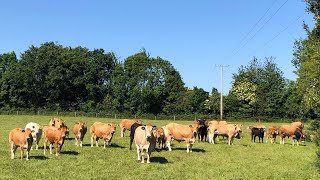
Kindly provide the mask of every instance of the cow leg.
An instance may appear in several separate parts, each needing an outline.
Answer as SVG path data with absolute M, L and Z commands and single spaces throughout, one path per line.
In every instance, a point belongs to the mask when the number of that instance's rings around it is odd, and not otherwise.
M 46 155 L 46 150 L 47 142 L 47 138 L 45 138 L 44 143 L 44 155 Z
M 41 139 L 37 137 L 35 143 L 36 141 L 36 150 L 38 150 L 40 140 Z M 31 148 L 32 150 L 32 146 L 31 144 Z
M 143 147 L 140 152 L 141 152 L 141 163 L 144 163 L 145 159 L 145 153 Z
M 20 158 L 22 161 L 23 157 L 23 151 L 24 145 L 20 145 Z
M 50 143 L 49 146 L 50 154 L 54 154 L 52 152 L 52 143 Z
M 148 148 L 147 150 L 148 152 L 147 153 L 147 163 L 150 163 L 151 151 L 148 151 Z
M 168 137 L 166 141 L 166 146 L 167 146 L 169 151 L 172 151 L 170 143 L 171 139 L 171 137 Z
M 79 145 L 78 144 L 78 136 L 76 134 L 75 139 L 75 144 L 78 148 Z
M 80 147 L 82 147 L 82 144 L 84 136 L 81 134 L 79 139 L 80 141 Z
M 93 147 L 94 135 L 92 135 L 91 138 L 91 147 Z
M 13 143 L 11 143 L 10 152 L 11 150 L 11 159 L 14 159 L 16 148 L 17 150 L 17 146 Z
M 132 150 L 132 147 L 133 139 L 134 138 L 130 137 L 130 145 L 129 149 Z
M 96 137 L 95 138 L 96 147 L 99 147 L 98 143 L 98 139 L 100 138 Z
M 136 143 L 136 149 L 138 158 L 137 158 L 139 162 L 141 159 L 140 149 L 138 145 Z
M 57 141 L 55 144 L 56 152 L 56 156 L 59 156 L 59 150 L 60 148 Z
M 122 128 L 121 131 L 121 137 L 124 137 L 124 133 L 126 129 L 124 128 Z

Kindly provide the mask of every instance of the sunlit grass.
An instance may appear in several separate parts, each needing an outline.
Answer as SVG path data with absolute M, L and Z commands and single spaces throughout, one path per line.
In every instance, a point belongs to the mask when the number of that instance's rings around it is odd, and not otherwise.
M 195 142 L 193 153 L 186 153 L 185 143 L 172 142 L 173 151 L 152 152 L 151 164 L 142 164 L 137 161 L 136 149 L 129 151 L 129 133 L 125 131 L 125 137 L 121 139 L 119 127 L 112 141 L 112 147 L 102 148 L 103 143 L 100 139 L 100 147 L 90 147 L 90 138 L 89 131 L 86 135 L 84 141 L 84 147 L 76 147 L 73 134 L 70 132 L 70 137 L 63 146 L 61 156 L 57 157 L 48 153 L 47 156 L 43 156 L 43 138 L 40 142 L 40 149 L 31 151 L 31 156 L 29 161 L 23 160 L 19 160 L 19 148 L 17 151 L 15 160 L 10 160 L 9 151 L 8 135 L 10 130 L 16 127 L 23 127 L 30 121 L 38 123 L 42 125 L 47 125 L 50 117 L 46 116 L 0 116 L 0 124 L 2 131 L 0 131 L 0 179 L 320 179 L 320 177 L 314 165 L 316 154 L 316 147 L 313 143 L 307 142 L 299 146 L 292 146 L 290 140 L 286 138 L 285 145 L 260 143 L 251 143 L 248 127 L 250 123 L 244 123 L 243 130 L 242 139 L 235 139 L 234 145 L 228 146 L 226 142 L 220 141 L 216 144 L 201 143 Z M 85 120 L 88 124 L 88 128 L 94 121 L 109 122 L 120 122 L 120 119 L 110 119 L 62 117 L 67 123 L 71 130 L 76 120 Z M 151 121 L 145 120 L 145 124 L 149 122 L 158 126 L 162 126 L 172 121 Z M 186 121 L 178 121 L 184 124 L 189 123 Z M 267 126 L 275 123 L 265 124 Z

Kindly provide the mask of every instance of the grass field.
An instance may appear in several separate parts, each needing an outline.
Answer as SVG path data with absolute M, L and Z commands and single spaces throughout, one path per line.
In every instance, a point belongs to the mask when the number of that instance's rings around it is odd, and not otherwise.
M 248 127 L 250 123 L 243 123 L 243 133 L 241 139 L 235 139 L 234 145 L 229 146 L 224 142 L 219 142 L 215 145 L 204 142 L 200 143 L 196 142 L 192 153 L 186 153 L 185 143 L 172 142 L 172 152 L 167 151 L 153 152 L 150 164 L 142 164 L 137 161 L 136 149 L 129 151 L 129 133 L 125 132 L 125 137 L 121 139 L 119 127 L 112 140 L 112 146 L 105 149 L 103 147 L 90 147 L 90 138 L 89 131 L 86 135 L 84 141 L 84 147 L 76 147 L 73 134 L 70 132 L 70 139 L 67 139 L 62 149 L 61 156 L 50 155 L 48 150 L 47 156 L 43 156 L 43 138 L 40 142 L 40 150 L 31 150 L 29 162 L 25 160 L 20 160 L 20 150 L 17 149 L 15 160 L 10 159 L 8 136 L 10 130 L 17 127 L 23 128 L 29 122 L 36 122 L 42 125 L 47 125 L 50 117 L 46 116 L 0 116 L 0 125 L 2 130 L 0 132 L 0 179 L 320 179 L 318 172 L 314 166 L 316 155 L 316 147 L 312 142 L 307 142 L 299 146 L 292 146 L 290 139 L 286 139 L 285 145 L 260 143 L 251 143 Z M 107 122 L 115 122 L 120 123 L 119 119 L 82 118 L 62 117 L 66 122 L 69 127 L 73 127 L 75 121 L 80 120 L 85 120 L 89 128 L 92 123 L 96 121 Z M 158 126 L 162 126 L 172 121 L 150 121 L 144 120 Z M 178 123 L 187 124 L 185 120 Z M 103 142 L 99 139 L 99 144 L 102 146 Z M 272 125 L 265 123 L 266 126 Z

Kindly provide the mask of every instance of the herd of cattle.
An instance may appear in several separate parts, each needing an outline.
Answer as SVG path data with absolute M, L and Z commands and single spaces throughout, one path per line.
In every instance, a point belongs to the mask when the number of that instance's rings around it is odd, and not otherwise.
M 241 129 L 242 125 L 238 123 L 230 123 L 220 120 L 214 120 L 208 121 L 200 119 L 188 125 L 184 125 L 176 123 L 170 123 L 160 128 L 149 124 L 143 124 L 142 120 L 134 120 L 122 119 L 119 124 L 122 138 L 126 130 L 130 131 L 130 151 L 134 140 L 138 156 L 138 160 L 144 163 L 146 153 L 147 163 L 150 163 L 150 158 L 151 152 L 155 150 L 157 144 L 159 149 L 167 149 L 171 152 L 171 140 L 181 141 L 185 141 L 187 152 L 192 152 L 192 147 L 198 136 L 198 141 L 207 141 L 210 143 L 215 144 L 217 136 L 226 137 L 229 145 L 233 144 L 234 138 L 240 139 L 242 131 Z M 64 120 L 56 118 L 51 118 L 48 126 L 41 126 L 37 123 L 31 122 L 26 125 L 24 129 L 20 128 L 15 128 L 10 131 L 9 135 L 9 139 L 11 155 L 11 159 L 14 159 L 16 149 L 20 146 L 21 158 L 23 160 L 23 150 L 27 148 L 26 159 L 28 160 L 33 141 L 36 145 L 35 149 L 38 150 L 40 140 L 43 135 L 44 139 L 44 156 L 46 152 L 47 143 L 49 142 L 50 155 L 52 152 L 52 146 L 55 145 L 56 156 L 58 156 L 64 143 L 65 137 L 69 135 L 69 130 Z M 261 124 L 250 126 L 252 143 L 259 137 L 259 142 L 263 142 L 263 139 L 266 135 L 266 143 L 269 139 L 273 143 L 275 143 L 276 136 L 280 136 L 280 144 L 284 144 L 285 137 L 291 137 L 293 146 L 296 142 L 299 146 L 299 141 L 304 139 L 304 135 L 302 131 L 304 127 L 303 123 L 299 122 L 294 122 L 289 125 L 271 126 L 266 131 L 266 127 Z M 95 122 L 90 126 L 91 146 L 93 148 L 94 140 L 98 148 L 98 140 L 103 138 L 104 147 L 111 145 L 111 141 L 116 130 L 117 124 L 113 122 L 109 123 Z M 86 122 L 80 121 L 75 123 L 73 130 L 75 141 L 75 145 L 81 147 L 85 135 L 87 131 Z

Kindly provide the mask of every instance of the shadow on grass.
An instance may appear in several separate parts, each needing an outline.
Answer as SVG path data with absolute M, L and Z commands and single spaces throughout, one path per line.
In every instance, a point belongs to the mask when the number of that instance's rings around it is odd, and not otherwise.
M 151 163 L 155 162 L 156 163 L 165 164 L 169 163 L 167 159 L 163 157 L 150 157 L 150 161 Z
M 63 154 L 72 155 L 79 155 L 79 153 L 75 151 L 62 151 L 59 153 Z
M 192 148 L 192 152 L 202 152 L 202 153 L 206 152 L 206 150 L 202 149 Z M 173 152 L 175 150 L 182 150 L 186 151 L 186 148 L 172 148 Z
M 42 155 L 40 156 L 32 156 L 28 157 L 31 159 L 42 160 L 46 160 L 50 158 L 47 157 Z
M 67 137 L 69 138 L 65 138 L 65 140 L 74 140 L 74 138 L 73 138 Z
M 126 147 L 122 146 L 121 146 L 117 144 L 112 143 L 110 146 L 106 146 L 106 148 L 109 147 L 117 148 L 121 148 L 122 149 Z M 81 146 L 90 147 L 91 147 L 91 144 L 84 144 Z M 103 147 L 103 144 L 99 144 L 99 147 Z M 94 147 L 96 147 L 95 143 L 94 142 Z

